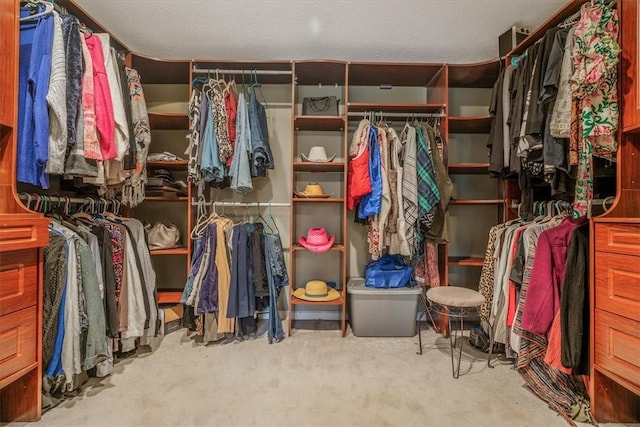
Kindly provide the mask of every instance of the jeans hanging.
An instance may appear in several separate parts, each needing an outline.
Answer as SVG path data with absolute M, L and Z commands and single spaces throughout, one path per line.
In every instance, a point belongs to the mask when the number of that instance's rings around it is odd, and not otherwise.
M 281 289 L 289 283 L 283 252 L 281 240 L 279 234 L 265 234 L 265 260 L 267 272 L 267 279 L 269 287 L 270 298 L 269 307 L 269 316 L 268 337 L 269 343 L 278 342 L 284 339 L 285 336 L 278 310 L 278 297 Z

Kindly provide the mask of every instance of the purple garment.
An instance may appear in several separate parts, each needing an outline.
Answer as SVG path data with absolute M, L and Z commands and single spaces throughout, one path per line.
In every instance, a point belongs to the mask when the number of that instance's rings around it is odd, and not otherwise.
M 215 262 L 215 258 L 217 247 L 217 228 L 216 224 L 209 224 L 206 229 L 204 238 L 208 241 L 210 254 L 208 267 L 206 265 L 206 271 L 202 280 L 199 298 L 195 309 L 196 314 L 213 313 L 218 309 L 218 271 Z M 220 248 L 222 251 L 226 248 Z
M 48 91 L 51 68 L 51 57 L 54 27 L 54 16 L 50 13 L 36 20 L 23 22 L 20 26 L 20 48 L 18 94 L 18 108 L 17 181 L 39 186 L 45 189 L 49 189 L 49 179 L 44 170 L 48 160 L 49 126 L 48 105 L 46 97 Z M 29 16 L 31 9 L 27 8 L 21 8 L 21 17 Z

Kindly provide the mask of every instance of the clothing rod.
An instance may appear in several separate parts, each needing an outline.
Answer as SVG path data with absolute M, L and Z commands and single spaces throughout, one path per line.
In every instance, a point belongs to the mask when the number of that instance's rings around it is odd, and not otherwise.
M 402 118 L 410 117 L 414 117 L 418 118 L 425 117 L 445 117 L 445 114 L 441 113 L 387 113 L 376 111 L 370 111 L 376 115 L 380 115 L 384 118 L 385 117 L 404 117 Z M 369 114 L 369 112 L 349 112 L 347 116 L 354 117 L 360 117 Z
M 60 202 L 77 204 L 81 204 L 86 203 L 91 201 L 98 202 L 106 201 L 111 202 L 115 199 L 108 199 L 92 196 L 82 197 L 51 196 L 53 195 L 27 193 L 19 193 L 19 198 L 23 201 L 29 201 L 29 197 L 31 197 L 31 201 L 36 201 L 39 196 L 41 201 L 46 199 L 50 202 Z
M 290 203 L 280 202 L 232 202 L 226 201 L 220 202 L 212 201 L 203 202 L 205 206 L 210 206 L 214 203 L 216 206 L 229 207 L 268 207 L 290 207 Z M 198 201 L 192 201 L 192 205 L 198 205 Z
M 293 71 L 287 70 L 264 70 L 248 69 L 244 70 L 238 69 L 200 69 L 195 67 L 191 70 L 196 74 L 212 74 L 216 73 L 223 74 L 245 74 L 249 75 L 253 74 L 266 75 L 291 75 Z

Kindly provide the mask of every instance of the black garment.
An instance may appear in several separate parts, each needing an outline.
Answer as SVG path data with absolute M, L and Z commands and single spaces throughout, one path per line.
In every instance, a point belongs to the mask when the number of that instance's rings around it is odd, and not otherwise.
M 489 173 L 496 176 L 501 176 L 504 166 L 504 130 L 503 123 L 504 119 L 503 96 L 504 78 L 505 72 L 503 69 L 494 85 L 491 102 L 489 108 L 489 113 L 493 119 L 492 126 L 488 139 L 487 146 L 489 150 Z
M 50 362 L 53 354 L 58 325 L 58 314 L 61 306 L 66 280 L 66 268 L 67 264 L 66 253 L 66 241 L 64 237 L 54 232 L 49 232 L 50 244 L 44 248 L 44 267 L 43 290 L 43 326 L 42 343 L 43 359 L 42 363 L 44 372 Z
M 589 291 L 589 224 L 583 224 L 574 229 L 568 248 L 565 272 L 560 299 L 561 347 L 561 361 L 563 366 L 573 369 L 573 374 L 589 374 L 589 326 L 590 322 Z
M 67 117 L 67 142 L 68 146 L 72 146 L 76 144 L 78 114 L 81 108 L 82 77 L 84 70 L 84 61 L 82 51 L 82 44 L 79 21 L 76 17 L 66 14 L 61 14 L 62 29 L 66 58 L 66 95 Z
M 254 228 L 253 224 L 241 224 L 233 227 L 232 244 L 231 277 L 227 313 L 227 318 L 243 318 L 253 316 L 255 309 L 255 290 L 253 282 L 253 278 L 251 246 L 251 234 Z
M 263 224 L 259 223 L 254 224 L 254 229 L 251 233 L 251 249 L 253 281 L 255 295 L 256 299 L 261 298 L 268 297 L 269 293 L 266 268 L 265 264 Z M 267 301 L 264 307 L 268 307 L 268 301 Z
M 516 255 L 514 259 L 513 266 L 510 275 L 509 279 L 514 283 L 517 289 L 520 290 L 523 280 L 524 270 L 526 261 L 525 256 L 525 250 L 524 233 L 520 233 L 519 238 L 517 245 Z
M 120 76 L 120 85 L 126 118 L 128 124 L 129 136 L 129 147 L 123 159 L 122 165 L 124 170 L 131 170 L 136 168 L 137 160 L 137 146 L 133 124 L 132 115 L 132 108 L 128 77 L 126 71 L 126 67 L 123 55 L 117 55 L 118 69 Z
M 558 90 L 560 76 L 561 66 L 563 60 L 566 38 L 569 30 L 566 27 L 555 32 L 553 38 L 553 43 L 550 51 L 543 71 L 544 75 L 541 81 L 540 92 L 538 102 L 545 104 L 556 98 Z
M 118 305 L 116 299 L 116 286 L 111 239 L 110 233 L 107 228 L 101 225 L 96 225 L 90 230 L 97 237 L 101 256 L 101 260 L 103 275 L 103 281 L 105 292 L 104 302 L 107 328 L 107 335 L 112 338 L 118 338 L 119 334 L 119 328 Z

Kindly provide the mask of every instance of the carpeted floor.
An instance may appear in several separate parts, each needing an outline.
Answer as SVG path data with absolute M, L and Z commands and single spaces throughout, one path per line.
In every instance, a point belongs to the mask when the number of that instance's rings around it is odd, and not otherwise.
M 100 380 L 92 379 L 81 394 L 44 414 L 40 425 L 56 426 L 323 426 L 568 426 L 566 422 L 524 387 L 519 375 L 508 365 L 497 363 L 495 369 L 487 369 L 485 354 L 466 346 L 459 380 L 452 379 L 449 341 L 430 329 L 422 332 L 424 354 L 416 355 L 418 338 L 364 338 L 352 336 L 350 329 L 343 339 L 337 330 L 295 330 L 293 335 L 280 343 L 269 345 L 265 335 L 250 341 L 198 346 L 180 330 L 166 336 L 155 351 L 117 362 L 112 376 Z

